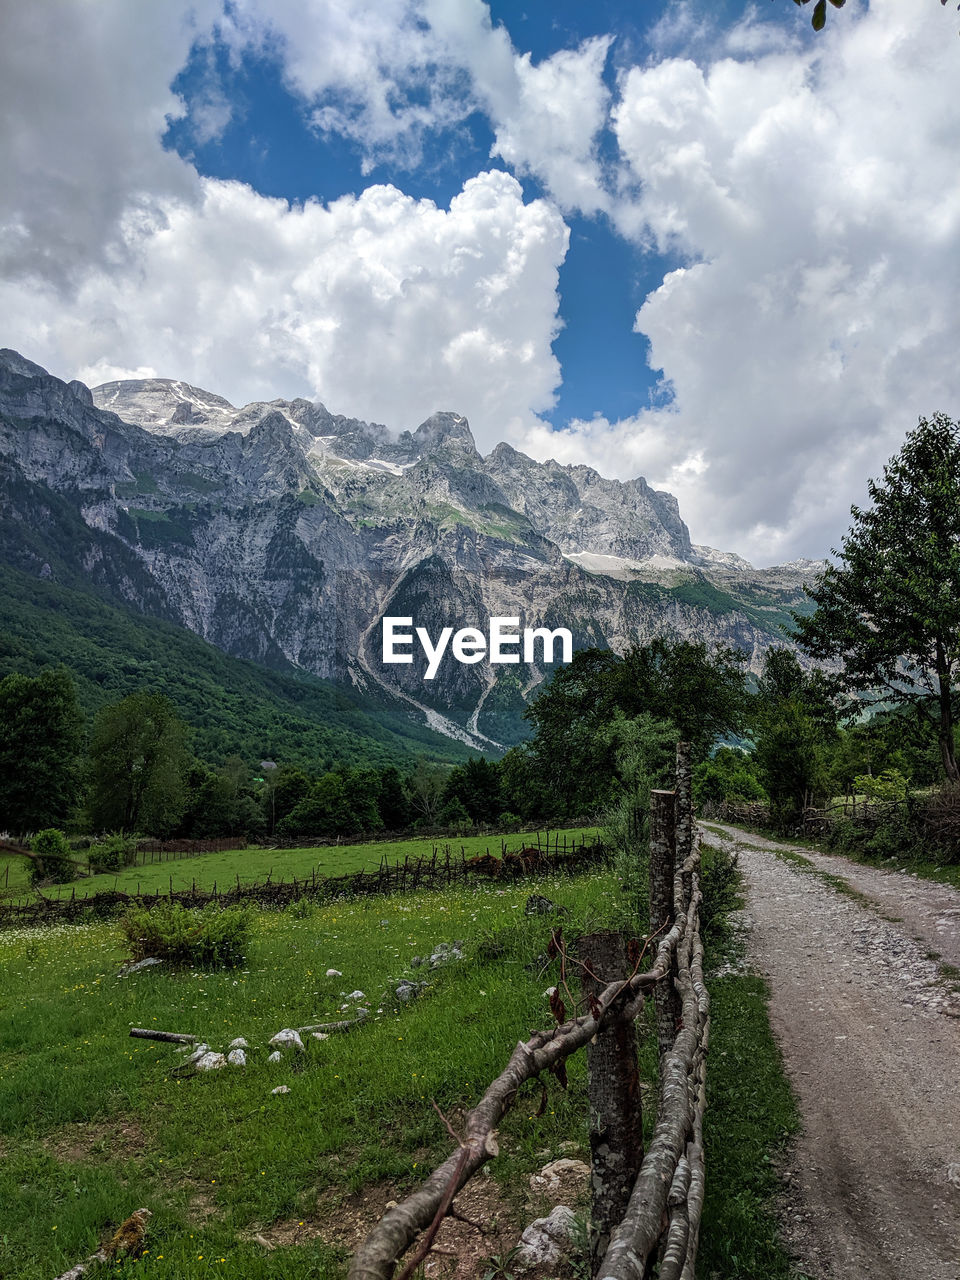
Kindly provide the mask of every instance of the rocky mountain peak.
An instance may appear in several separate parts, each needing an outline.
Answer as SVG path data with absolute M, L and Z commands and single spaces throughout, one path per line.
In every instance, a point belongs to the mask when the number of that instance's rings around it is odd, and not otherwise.
M 103 383 L 91 389 L 93 402 L 96 407 L 114 412 L 124 420 L 133 422 L 158 434 L 176 434 L 185 427 L 198 426 L 227 428 L 238 414 L 236 408 L 224 398 L 180 380 L 160 378 L 119 380 Z
M 451 411 L 436 412 L 418 426 L 414 433 L 405 432 L 399 439 L 409 438 L 415 450 L 421 454 L 428 454 L 450 445 L 458 445 L 476 453 L 475 442 L 466 417 Z

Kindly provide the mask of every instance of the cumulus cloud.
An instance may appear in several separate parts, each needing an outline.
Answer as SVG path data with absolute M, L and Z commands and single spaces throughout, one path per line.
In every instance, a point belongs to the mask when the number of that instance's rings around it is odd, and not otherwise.
M 866 474 L 876 474 L 920 414 L 960 411 L 955 335 L 960 265 L 960 170 L 955 162 L 960 106 L 946 90 L 955 75 L 957 44 L 919 3 L 879 0 L 858 21 L 835 21 L 824 37 L 791 52 L 779 49 L 748 59 L 724 57 L 704 66 L 678 57 L 629 70 L 613 117 L 632 192 L 616 210 L 621 227 L 641 243 L 685 261 L 650 294 L 637 314 L 636 328 L 650 339 L 650 365 L 663 370 L 675 395 L 672 404 L 621 423 L 576 423 L 556 441 L 532 432 L 530 447 L 612 467 L 622 476 L 641 463 L 651 479 L 674 489 L 696 537 L 765 560 L 826 550 L 845 530 L 850 502 L 864 499 Z
M 93 265 L 105 265 L 120 252 L 116 234 L 119 221 L 133 216 L 156 217 L 157 201 L 171 195 L 187 200 L 196 194 L 196 175 L 188 165 L 158 144 L 168 117 L 178 117 L 184 106 L 169 88 L 195 40 L 207 33 L 220 7 L 211 0 L 170 0 L 162 6 L 131 5 L 125 0 L 100 0 L 89 6 L 62 0 L 44 0 L 44 4 L 8 4 L 0 8 L 0 105 L 5 123 L 0 135 L 0 272 L 7 277 L 42 276 L 66 288 Z
M 446 211 L 428 200 L 413 200 L 392 186 L 371 186 L 359 196 L 291 208 L 285 200 L 264 198 L 240 183 L 204 180 L 200 202 L 170 201 L 153 224 L 136 217 L 123 224 L 125 271 L 93 273 L 82 283 L 74 306 L 61 311 L 54 331 L 48 321 L 56 302 L 49 293 L 13 284 L 0 288 L 0 307 L 18 316 L 19 342 L 30 357 L 93 383 L 151 368 L 159 375 L 185 378 L 240 402 L 281 394 L 319 395 L 334 409 L 401 427 L 415 425 L 439 407 L 468 412 L 481 442 L 489 446 L 551 404 L 560 371 L 549 347 L 557 328 L 557 274 L 567 248 L 567 228 L 556 210 L 544 201 L 525 202 L 517 179 L 497 170 L 470 179 Z

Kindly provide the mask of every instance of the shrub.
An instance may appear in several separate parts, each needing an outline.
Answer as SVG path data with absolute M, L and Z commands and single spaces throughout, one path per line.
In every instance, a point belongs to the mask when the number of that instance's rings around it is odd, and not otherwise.
M 519 830 L 521 823 L 521 819 L 519 815 L 508 811 L 504 811 L 498 817 L 497 824 L 502 832 L 513 833 Z
M 91 871 L 98 872 L 118 871 L 123 867 L 132 866 L 136 860 L 136 842 L 134 838 L 125 836 L 120 832 L 102 838 L 91 845 L 88 852 L 88 860 Z
M 250 925 L 250 913 L 240 908 L 222 908 L 212 905 L 201 908 L 186 908 L 177 903 L 159 903 L 151 909 L 136 907 L 129 910 L 120 922 L 120 928 L 131 948 L 133 960 L 155 957 L 172 963 L 199 968 L 234 967 L 244 963 Z
M 737 855 L 712 846 L 703 846 L 700 885 L 703 898 L 700 909 L 701 930 L 705 939 L 723 936 L 727 930 L 729 915 L 741 905 L 740 877 Z
M 38 857 L 31 864 L 31 882 L 35 884 L 43 880 L 48 880 L 58 883 L 65 883 L 77 879 L 78 871 L 69 844 L 64 834 L 59 829 L 49 828 L 36 833 L 30 844 L 31 851 Z

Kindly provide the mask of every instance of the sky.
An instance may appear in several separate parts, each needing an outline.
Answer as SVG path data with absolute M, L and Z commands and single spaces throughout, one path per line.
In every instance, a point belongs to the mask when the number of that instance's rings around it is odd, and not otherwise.
M 46 0 L 0 12 L 0 340 L 64 378 L 178 377 L 232 400 L 315 397 L 333 411 L 408 430 L 438 409 L 466 414 L 483 454 L 503 439 L 537 458 L 590 465 L 609 477 L 641 476 L 676 495 L 694 541 L 740 553 L 758 566 L 823 555 L 839 544 L 854 504 L 921 414 L 960 414 L 960 94 L 958 16 L 933 0 L 849 0 L 818 35 L 790 0 L 328 0 Z

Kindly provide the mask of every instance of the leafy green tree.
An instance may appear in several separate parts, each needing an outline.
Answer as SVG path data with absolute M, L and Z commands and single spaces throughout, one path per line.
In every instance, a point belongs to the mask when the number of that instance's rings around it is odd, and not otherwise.
M 721 745 L 712 756 L 695 767 L 693 773 L 693 798 L 698 806 L 706 802 L 714 803 L 763 801 L 767 799 L 766 792 L 755 774 L 756 764 L 752 755 L 738 748 Z
M 793 651 L 782 647 L 768 651 L 756 695 L 754 725 L 756 771 L 770 799 L 773 819 L 777 827 L 786 828 L 827 784 L 828 749 L 836 736 L 836 714 L 829 683 L 819 671 L 805 672 Z
M 147 831 L 161 836 L 177 826 L 187 801 L 183 778 L 188 760 L 185 744 L 186 730 L 172 703 L 163 695 L 141 691 L 103 709 L 95 720 L 89 750 L 90 791 L 86 802 L 91 823 L 96 830 Z
M 483 756 L 477 756 L 452 769 L 445 784 L 444 803 L 447 807 L 455 800 L 460 803 L 473 823 L 495 823 L 504 807 L 500 781 L 500 768 L 497 762 L 487 761 Z
M 381 823 L 388 831 L 402 831 L 411 823 L 413 815 L 400 773 L 393 765 L 381 771 L 378 801 Z
M 631 648 L 615 675 L 616 703 L 627 715 L 645 713 L 674 724 L 680 740 L 690 742 L 694 760 L 705 758 L 718 739 L 740 732 L 744 727 L 748 706 L 744 670 L 746 656 L 742 650 L 722 645 L 711 648 L 704 642 L 657 637 L 647 644 Z
M 30 846 L 34 859 L 31 869 L 31 882 L 36 883 L 46 879 L 59 883 L 69 882 L 77 878 L 78 868 L 66 838 L 59 829 L 46 829 L 37 833 L 33 838 Z
M 268 829 L 271 835 L 280 822 L 290 814 L 297 805 L 309 795 L 313 782 L 311 778 L 302 768 L 295 766 L 283 766 L 268 772 L 264 798 L 264 810 Z
M 944 776 L 953 783 L 960 782 L 955 743 L 958 667 L 960 663 L 960 426 L 940 412 L 928 420 L 922 417 L 899 451 L 885 466 L 882 481 L 868 481 L 871 508 L 851 508 L 852 523 L 838 554 L 841 563 L 827 566 L 807 592 L 817 608 L 808 618 L 795 615 L 798 645 L 815 659 L 843 664 L 841 682 L 847 691 L 880 698 L 888 705 L 910 705 L 928 724 L 938 743 Z
M 19 838 L 32 831 L 64 823 L 79 794 L 82 720 L 72 679 L 65 668 L 45 670 L 35 678 L 13 673 L 0 682 L 0 817 L 0 831 L 7 830 Z
M 282 839 L 327 838 L 356 833 L 362 829 L 362 816 L 357 814 L 351 802 L 357 798 L 356 788 L 348 785 L 343 775 L 332 771 L 326 773 L 313 785 L 308 793 L 277 826 L 277 833 Z M 374 813 L 379 817 L 374 797 Z
M 443 766 L 429 762 L 421 755 L 417 760 L 413 772 L 406 778 L 406 783 L 410 804 L 415 816 L 415 822 L 422 826 L 432 826 L 438 822 L 443 800 L 443 795 L 447 772 Z

